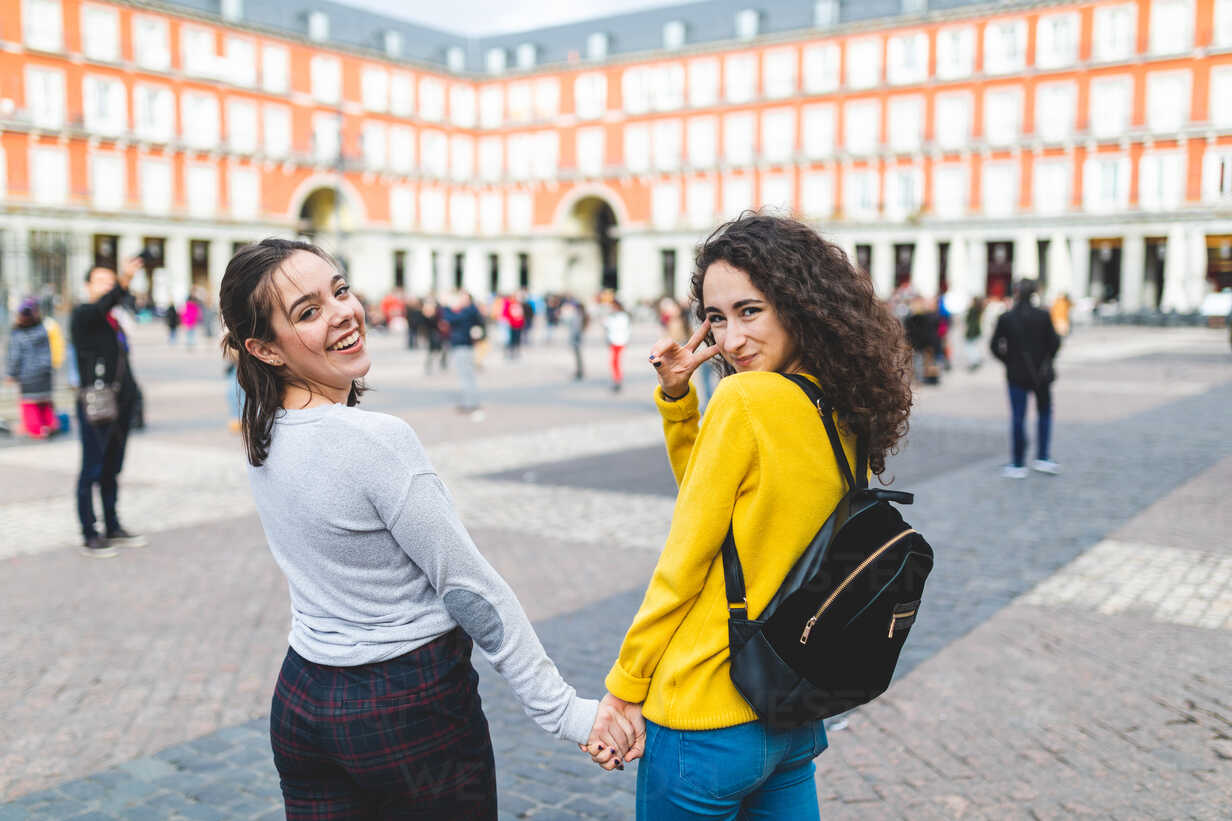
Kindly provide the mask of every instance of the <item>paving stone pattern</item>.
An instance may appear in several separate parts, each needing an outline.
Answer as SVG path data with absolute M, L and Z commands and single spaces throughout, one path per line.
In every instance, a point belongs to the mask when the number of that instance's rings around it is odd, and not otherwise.
M 1232 397 L 1232 383 L 1220 378 L 1201 390 L 1111 421 L 1066 423 L 1062 406 L 1054 449 L 1066 472 L 1017 482 L 996 479 L 1006 434 L 1004 419 L 923 414 L 915 422 L 896 485 L 916 492 L 918 503 L 904 512 L 937 550 L 937 564 L 898 672 L 898 682 L 886 696 L 849 716 L 847 729 L 831 733 L 831 749 L 817 760 L 823 818 L 1220 818 L 1231 803 L 1232 631 L 1182 625 L 1166 614 L 1136 608 L 1100 613 L 1100 603 L 1125 592 L 1125 581 L 1109 567 L 1127 554 L 1107 537 L 1202 472 L 1232 461 L 1225 419 Z M 0 818 L 278 818 L 282 813 L 263 720 L 218 731 L 143 758 L 0 805 Z M 548 738 L 524 716 L 508 688 L 480 661 L 481 688 L 496 747 L 503 818 L 630 818 L 636 767 L 612 775 L 594 768 L 576 749 Z M 637 588 L 536 623 L 545 644 L 565 674 L 583 693 L 596 693 L 642 594 Z M 1130 554 L 1165 576 L 1221 565 L 1165 540 L 1153 560 L 1130 548 Z M 542 493 L 550 488 L 460 474 L 459 482 Z M 596 503 L 609 493 L 641 506 L 656 497 L 635 488 L 594 490 Z M 1095 358 L 1066 372 L 1070 380 L 1107 371 L 1107 365 Z M 1194 585 L 1193 600 L 1221 602 L 1224 588 Z M 528 459 L 484 468 L 487 474 L 545 462 Z M 651 538 L 629 538 L 625 548 L 654 550 Z M 1093 585 L 1070 584 L 1077 577 L 1093 578 Z M 571 458 L 592 459 L 583 447 Z

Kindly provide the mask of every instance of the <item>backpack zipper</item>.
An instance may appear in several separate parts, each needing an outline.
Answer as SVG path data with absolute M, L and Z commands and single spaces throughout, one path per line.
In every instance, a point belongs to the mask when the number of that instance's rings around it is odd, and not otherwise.
M 918 531 L 909 528 L 891 539 L 881 546 L 863 561 L 830 595 L 816 612 L 806 623 L 800 639 L 800 644 L 805 645 L 815 624 L 836 598 L 851 582 L 859 574 L 872 562 L 892 546 L 906 536 Z
M 889 628 L 888 638 L 893 638 L 897 620 L 901 619 L 905 620 L 916 614 L 916 609 L 905 613 L 893 613 Z

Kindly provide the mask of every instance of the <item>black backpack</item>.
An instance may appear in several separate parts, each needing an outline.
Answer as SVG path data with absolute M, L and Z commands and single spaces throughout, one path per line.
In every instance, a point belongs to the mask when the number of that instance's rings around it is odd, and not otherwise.
M 817 407 L 848 490 L 797 561 L 758 620 L 749 620 L 742 571 L 731 527 L 722 548 L 729 616 L 732 682 L 762 719 L 774 727 L 791 727 L 847 711 L 870 701 L 888 689 L 901 649 L 916 618 L 926 578 L 933 567 L 933 550 L 890 503 L 911 504 L 914 498 L 911 493 L 868 487 L 866 442 L 858 442 L 855 474 L 848 463 L 828 405 L 817 386 L 800 375 L 788 374 Z

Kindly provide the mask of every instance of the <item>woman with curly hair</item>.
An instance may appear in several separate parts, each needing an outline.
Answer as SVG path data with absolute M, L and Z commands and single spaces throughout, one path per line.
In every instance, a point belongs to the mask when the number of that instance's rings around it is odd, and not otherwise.
M 803 819 L 819 817 L 812 760 L 828 746 L 821 720 L 786 731 L 761 721 L 730 680 L 727 605 L 720 548 L 731 526 L 746 577 L 749 618 L 757 617 L 842 496 L 845 488 L 816 407 L 799 387 L 781 374 L 799 373 L 816 382 L 835 409 L 846 459 L 854 461 L 857 437 L 868 443 L 870 469 L 879 476 L 905 429 L 911 401 L 910 356 L 900 325 L 875 297 L 869 277 L 854 268 L 843 252 L 804 224 L 788 219 L 748 213 L 718 228 L 698 249 L 691 291 L 701 325 L 685 346 L 664 338 L 649 355 L 659 380 L 655 396 L 679 490 L 670 531 L 642 604 L 605 682 L 612 698 L 642 707 L 647 735 L 637 783 L 637 819 Z M 702 420 L 689 376 L 714 355 L 722 377 Z M 606 750 L 591 757 L 609 767 L 614 755 Z

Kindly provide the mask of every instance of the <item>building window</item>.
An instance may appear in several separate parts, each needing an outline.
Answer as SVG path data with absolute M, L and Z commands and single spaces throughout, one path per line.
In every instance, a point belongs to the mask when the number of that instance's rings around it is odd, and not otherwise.
M 722 216 L 732 218 L 744 211 L 754 207 L 753 180 L 752 176 L 728 176 L 723 179 L 722 188 Z
M 834 26 L 839 23 L 839 0 L 818 0 L 814 4 L 814 26 L 820 28 L 826 28 Z
M 803 110 L 803 149 L 805 156 L 812 160 L 831 156 L 834 152 L 835 140 L 836 116 L 834 104 L 825 103 L 806 106 Z
M 686 209 L 688 221 L 691 227 L 699 228 L 711 225 L 716 211 L 716 193 L 715 184 L 708 179 L 700 178 L 695 178 L 688 181 L 686 189 Z
M 83 50 L 86 57 L 93 60 L 112 62 L 119 62 L 119 41 L 118 16 L 114 8 L 90 5 L 82 6 Z
M 756 95 L 758 79 L 757 70 L 757 56 L 748 52 L 726 56 L 724 63 L 724 81 L 726 101 L 730 103 L 744 103 L 752 101 Z
M 51 129 L 59 129 L 63 127 L 65 116 L 65 77 L 62 71 L 31 66 L 26 66 L 25 71 L 25 96 L 27 112 L 33 125 L 40 128 Z
M 1009 216 L 1017 210 L 1018 192 L 1017 176 L 1019 168 L 1016 162 L 988 162 L 983 167 L 982 191 L 983 195 L 983 209 L 986 214 L 992 216 Z
M 340 117 L 330 114 L 317 113 L 313 115 L 312 121 L 313 137 L 313 149 L 312 154 L 315 161 L 324 164 L 333 164 L 339 159 L 341 146 L 340 141 Z
M 803 53 L 804 90 L 811 94 L 823 93 L 837 90 L 840 83 L 839 67 L 840 63 L 840 52 L 837 44 L 829 43 L 805 47 Z
M 322 42 L 328 39 L 330 35 L 330 28 L 328 15 L 324 12 L 320 11 L 313 11 L 308 14 L 307 25 L 307 31 L 309 39 L 318 42 Z
M 1084 182 L 1083 187 L 1085 208 L 1089 211 L 1104 212 L 1126 208 L 1128 201 L 1129 173 L 1128 159 L 1120 156 L 1098 155 L 1087 159 L 1084 171 Z
M 503 229 L 503 197 L 499 191 L 486 191 L 480 194 L 480 230 L 483 234 L 492 235 L 501 233 Z
M 218 186 L 217 167 L 210 165 L 190 165 L 186 172 L 186 196 L 189 213 L 194 216 L 209 217 L 216 213 L 218 197 Z
M 843 178 L 843 190 L 844 210 L 847 216 L 854 219 L 870 219 L 876 217 L 879 205 L 879 181 L 877 172 L 870 169 L 852 169 L 845 172 Z
M 1080 18 L 1077 12 L 1041 16 L 1037 25 L 1036 52 L 1036 66 L 1045 69 L 1054 69 L 1073 65 L 1077 60 Z
M 662 182 L 654 185 L 651 192 L 651 208 L 652 224 L 659 229 L 673 229 L 678 224 L 680 213 L 680 186 L 674 182 Z
M 1232 47 L 1232 0 L 1216 0 L 1214 12 L 1214 23 L 1213 42 L 1218 47 Z
M 479 94 L 479 121 L 482 128 L 499 128 L 504 122 L 504 95 L 503 88 L 495 83 L 481 88 Z M 577 93 L 575 85 L 575 98 Z
M 1232 66 L 1218 66 L 1211 69 L 1210 80 L 1210 100 L 1232 100 Z M 1221 128 L 1232 128 L 1232 105 L 1223 104 L 1209 106 L 1209 119 L 1212 125 Z
M 264 45 L 262 49 L 262 88 L 266 91 L 278 94 L 286 94 L 289 90 L 289 53 L 287 49 L 281 46 Z
M 228 177 L 228 191 L 231 216 L 237 219 L 254 219 L 259 217 L 261 213 L 260 173 L 255 169 L 246 167 L 232 169 Z
M 688 92 L 689 104 L 694 107 L 707 107 L 717 104 L 719 95 L 719 61 L 714 58 L 699 58 L 688 62 Z
M 914 94 L 913 96 L 891 98 L 889 109 L 889 139 L 892 150 L 898 153 L 914 152 L 920 150 L 923 140 L 924 112 L 924 98 Z
M 966 92 L 941 94 L 936 97 L 935 126 L 935 140 L 941 148 L 949 150 L 960 150 L 966 148 L 971 138 L 973 101 L 971 93 Z
M 533 94 L 534 116 L 537 121 L 546 121 L 555 119 L 559 113 L 560 89 L 559 79 L 552 77 L 543 77 L 536 80 L 533 85 Z
M 1096 7 L 1094 14 L 1093 58 L 1097 61 L 1115 61 L 1129 59 L 1136 51 L 1136 37 L 1137 5 L 1128 3 L 1120 5 Z
M 461 72 L 465 70 L 466 64 L 466 59 L 465 50 L 459 46 L 452 46 L 445 50 L 446 64 L 450 71 L 455 72 Z
M 474 195 L 458 191 L 450 195 L 450 228 L 453 233 L 458 234 L 470 235 L 475 233 L 476 217 L 476 203 Z M 456 257 L 463 257 L 460 252 Z
M 880 104 L 874 100 L 860 100 L 846 103 L 844 107 L 844 120 L 843 147 L 849 153 L 859 155 L 876 153 L 880 139 Z
M 603 60 L 608 56 L 609 48 L 609 37 L 606 33 L 596 32 L 589 35 L 587 39 L 587 58 L 593 60 Z
M 240 21 L 243 15 L 243 0 L 221 0 L 220 7 L 220 12 L 223 19 L 229 22 L 235 22 Z
M 1191 50 L 1193 46 L 1194 24 L 1194 11 L 1193 0 L 1151 0 L 1150 33 L 1150 51 L 1154 54 L 1177 54 Z
M 518 68 L 523 69 L 528 69 L 535 66 L 537 58 L 537 47 L 531 43 L 522 43 L 517 46 L 516 51 L 516 60 Z
M 146 157 L 139 160 L 139 176 L 141 207 L 145 212 L 155 214 L 166 214 L 170 212 L 173 200 L 174 190 L 171 164 L 170 160 Z
M 827 218 L 832 215 L 834 207 L 833 176 L 828 172 L 807 172 L 801 175 L 801 209 L 805 216 L 815 218 Z
M 447 177 L 448 165 L 448 139 L 444 133 L 434 130 L 423 130 L 420 135 L 421 143 L 420 157 L 423 171 L 432 177 L 441 178 Z
M 173 92 L 167 87 L 137 83 L 133 89 L 134 115 L 134 132 L 139 139 L 162 143 L 170 142 L 175 137 L 175 105 Z
M 587 120 L 600 118 L 605 112 L 607 107 L 606 92 L 606 75 L 596 72 L 590 72 L 579 75 L 575 80 L 574 85 L 575 113 L 578 118 Z
M 414 85 L 411 75 L 404 72 L 396 71 L 391 73 L 390 80 L 390 112 L 396 116 L 406 117 L 413 113 L 414 95 Z
M 1021 132 L 1022 110 L 1022 89 L 1016 87 L 990 89 L 985 93 L 984 108 L 984 138 L 990 144 L 996 146 L 1005 146 L 1013 144 L 1018 138 Z
M 933 192 L 933 207 L 938 216 L 946 218 L 958 218 L 966 213 L 969 188 L 967 169 L 961 165 L 952 163 L 937 166 L 934 171 Z
M 922 207 L 923 187 L 923 175 L 920 169 L 913 167 L 899 167 L 886 170 L 886 209 L 889 216 L 899 219 L 904 219 L 918 213 Z
M 268 157 L 281 158 L 285 157 L 291 152 L 291 138 L 290 125 L 291 121 L 290 110 L 287 106 L 271 104 L 266 104 L 263 108 L 263 122 L 264 152 Z
M 680 48 L 685 44 L 686 38 L 686 26 L 683 21 L 673 20 L 664 24 L 662 31 L 662 36 L 663 48 L 669 50 L 676 50 Z
M 228 145 L 232 151 L 243 154 L 255 154 L 258 147 L 258 129 L 256 105 L 252 101 L 232 99 L 227 102 L 227 110 Z
M 1077 90 L 1072 82 L 1042 84 L 1036 88 L 1034 127 L 1036 136 L 1048 142 L 1058 142 L 1068 139 L 1072 134 L 1075 126 Z
M 497 75 L 501 74 L 507 69 L 507 51 L 503 48 L 492 48 L 488 50 L 485 60 L 486 68 L 489 74 Z
M 510 230 L 517 234 L 525 234 L 530 232 L 533 222 L 530 195 L 524 192 L 516 192 L 509 194 L 507 202 L 507 217 Z M 519 254 L 519 270 L 524 272 L 528 271 L 527 255 Z M 522 279 L 529 279 L 524 273 Z
M 926 81 L 928 76 L 929 50 L 929 36 L 922 32 L 917 32 L 889 37 L 887 48 L 887 80 L 890 84 L 899 85 L 920 83 Z
M 847 85 L 855 89 L 870 88 L 880 83 L 882 42 L 879 37 L 866 37 L 850 40 L 847 45 L 847 62 L 846 71 Z
M 735 19 L 735 31 L 737 39 L 744 40 L 749 40 L 754 38 L 759 34 L 760 14 L 756 9 L 745 9 L 737 12 Z
M 62 47 L 62 12 L 59 0 L 23 0 L 23 40 L 25 45 L 32 49 L 44 51 L 60 51 Z
M 396 173 L 409 174 L 414 169 L 416 156 L 414 131 L 410 127 L 394 125 L 390 127 L 388 136 L 389 140 L 389 161 L 390 169 Z
M 762 112 L 761 154 L 762 160 L 774 163 L 790 162 L 795 152 L 795 110 L 790 108 L 768 109 Z
M 224 44 L 225 56 L 222 73 L 225 79 L 235 85 L 248 88 L 256 85 L 257 68 L 256 63 L 256 46 L 254 42 L 246 38 L 236 37 L 227 37 Z
M 797 53 L 794 48 L 771 49 L 763 54 L 764 92 L 766 97 L 773 99 L 779 99 L 791 96 L 796 93 L 796 79 Z
M 387 164 L 387 129 L 384 123 L 376 122 L 365 122 L 362 127 L 361 136 L 362 153 L 365 167 L 370 170 L 377 171 L 383 170 Z
M 319 102 L 329 104 L 338 104 L 341 99 L 341 64 L 337 58 L 318 55 L 311 58 L 310 65 L 310 82 L 312 97 Z
M 218 145 L 220 136 L 218 99 L 213 95 L 199 92 L 185 92 L 181 98 L 181 116 L 182 134 L 184 141 L 189 147 L 201 149 L 211 149 Z
M 755 123 L 754 114 L 746 112 L 738 112 L 725 115 L 723 119 L 723 133 L 724 157 L 727 162 L 734 165 L 747 165 L 752 164 L 754 157 Z
M 467 84 L 455 84 L 450 89 L 450 120 L 454 125 L 464 128 L 473 128 L 476 121 L 476 97 L 474 88 Z
M 1090 130 L 1096 137 L 1107 138 L 1119 138 L 1129 129 L 1132 99 L 1132 77 L 1103 77 L 1092 80 L 1090 88 Z
M 984 37 L 984 73 L 995 75 L 1012 73 L 1024 70 L 1026 63 L 1027 26 L 1025 20 L 1001 20 L 988 23 L 985 28 Z
M 1225 150 L 1221 151 L 1208 147 L 1204 157 L 1204 199 L 1208 202 L 1232 202 L 1232 151 Z
M 437 79 L 430 77 L 421 77 L 419 84 L 419 112 L 422 119 L 431 122 L 440 122 L 444 116 L 445 96 L 444 85 Z
M 711 168 L 717 162 L 717 119 L 711 116 L 693 118 L 689 120 L 687 130 L 687 140 L 688 166 L 697 169 Z
M 421 189 L 419 206 L 420 224 L 423 229 L 430 232 L 437 233 L 444 231 L 446 203 L 444 195 L 439 189 Z M 437 254 L 434 250 L 432 267 L 433 273 L 433 291 L 438 287 L 436 280 L 439 264 Z
M 936 56 L 937 60 L 936 70 L 937 78 L 943 80 L 961 79 L 971 76 L 974 71 L 975 31 L 972 26 L 958 26 L 940 29 L 937 34 Z
M 500 136 L 481 137 L 478 143 L 479 165 L 479 178 L 486 181 L 495 181 L 500 179 L 504 172 L 504 145 L 503 140 Z
M 474 141 L 469 135 L 453 135 L 450 139 L 450 175 L 456 182 L 465 182 L 472 178 L 474 171 Z
M 132 38 L 134 50 L 134 59 L 139 67 L 160 71 L 168 70 L 171 64 L 169 28 L 166 19 L 135 15 L 132 24 Z
M 391 57 L 398 58 L 402 56 L 403 48 L 403 39 L 401 33 L 393 30 L 387 30 L 384 34 L 383 40 L 385 54 Z
M 83 102 L 84 124 L 87 131 L 95 134 L 114 137 L 119 136 L 127 129 L 127 117 L 126 90 L 123 81 L 95 76 L 86 76 L 83 81 Z
M 219 71 L 216 36 L 213 30 L 195 26 L 182 25 L 180 31 L 181 65 L 184 72 L 194 77 L 213 78 Z
M 453 256 L 453 287 L 458 290 L 464 287 L 465 256 L 464 252 L 456 252 Z
M 91 201 L 94 208 L 101 211 L 121 211 L 124 207 L 126 198 L 125 187 L 126 175 L 125 160 L 123 155 L 111 153 L 96 153 L 91 156 L 90 165 Z
M 793 184 L 792 177 L 785 175 L 775 175 L 771 176 L 762 176 L 759 207 L 764 208 L 783 216 L 790 215 L 795 209 Z
M 1175 132 L 1184 128 L 1189 118 L 1190 95 L 1190 78 L 1187 70 L 1178 72 L 1158 72 L 1147 75 L 1147 125 L 1150 130 L 1158 133 Z M 1215 104 L 1217 108 L 1227 104 L 1225 102 Z
M 602 175 L 604 168 L 604 130 L 600 128 L 581 128 L 576 131 L 576 151 L 578 172 L 586 176 L 596 177 Z
M 369 111 L 378 112 L 384 112 L 388 109 L 389 91 L 389 73 L 382 68 L 371 66 L 365 66 L 362 71 L 361 78 L 361 97 L 364 108 Z
M 1139 208 L 1148 211 L 1169 211 L 1179 209 L 1184 203 L 1185 168 L 1184 155 L 1179 152 L 1143 153 L 1139 166 Z
M 38 204 L 58 205 L 66 203 L 68 194 L 68 157 L 65 149 L 56 147 L 38 146 L 31 149 L 31 180 L 34 198 Z
M 1071 169 L 1070 161 L 1065 159 L 1039 159 L 1034 165 L 1033 195 L 1035 212 L 1042 214 L 1057 214 L 1066 212 L 1069 206 Z
M 407 252 L 404 250 L 395 250 L 393 253 L 393 262 L 394 288 L 405 288 L 406 284 L 406 268 Z

